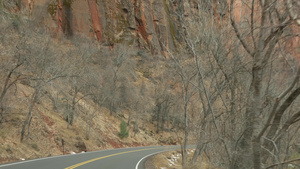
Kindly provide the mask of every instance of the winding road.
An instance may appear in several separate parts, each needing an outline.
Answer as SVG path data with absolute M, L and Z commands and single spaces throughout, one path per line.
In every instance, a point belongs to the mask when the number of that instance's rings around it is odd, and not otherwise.
M 143 147 L 127 148 L 107 150 L 97 151 L 77 154 L 60 156 L 56 156 L 45 158 L 36 159 L 7 164 L 0 165 L 0 169 L 76 169 L 137 169 L 144 169 L 144 163 L 146 158 L 154 154 L 166 151 L 174 150 L 179 148 L 179 146 L 153 146 L 151 147 Z

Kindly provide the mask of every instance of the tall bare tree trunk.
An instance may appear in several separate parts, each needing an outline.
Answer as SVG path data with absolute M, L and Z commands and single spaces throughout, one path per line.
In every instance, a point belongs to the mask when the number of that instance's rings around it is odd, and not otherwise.
M 185 127 L 184 131 L 185 129 L 184 143 L 182 157 L 182 166 L 185 167 L 187 166 L 187 159 L 188 153 L 187 148 L 188 144 L 189 130 L 189 116 L 187 108 L 188 101 L 187 100 L 183 101 L 185 102 L 184 109 Z
M 90 138 L 90 133 L 93 122 L 93 118 L 95 117 L 96 110 L 94 110 L 91 114 L 90 111 L 91 111 L 89 108 L 87 116 L 87 123 L 86 121 L 87 125 L 86 137 L 88 141 Z
M 27 126 L 27 130 L 28 135 L 30 132 L 29 132 L 32 115 L 33 108 L 38 98 L 39 90 L 40 90 L 39 87 L 36 87 L 34 92 L 30 101 L 30 105 L 29 108 L 25 121 L 23 123 L 21 132 L 21 136 L 20 141 L 23 142 L 25 136 L 26 128 Z
M 266 53 L 264 52 L 265 46 L 265 41 L 267 33 L 267 23 L 266 19 L 270 2 L 269 0 L 262 2 L 261 3 L 260 25 L 258 35 L 257 41 L 255 41 L 253 36 L 254 50 L 251 50 L 249 45 L 245 43 L 240 34 L 234 20 L 232 15 L 233 7 L 234 0 L 231 0 L 231 19 L 232 25 L 236 32 L 238 38 L 242 44 L 244 48 L 253 58 L 252 75 L 252 79 L 249 90 L 249 98 L 247 102 L 244 130 L 240 143 L 238 145 L 237 153 L 233 162 L 230 168 L 239 168 L 244 169 L 248 168 L 261 169 L 261 138 L 259 137 L 259 133 L 261 129 L 261 119 L 259 119 L 262 112 L 262 100 L 261 96 L 262 90 L 262 76 L 264 59 L 270 57 L 265 57 Z M 254 1 L 252 1 L 251 21 L 253 21 L 254 5 Z M 250 26 L 253 28 L 253 25 Z
M 200 134 L 196 148 L 192 158 L 191 163 L 193 166 L 196 163 L 197 159 L 201 154 L 201 152 L 202 152 L 205 145 L 204 142 L 205 132 L 204 132 L 206 129 L 205 130 L 206 126 L 206 125 L 205 118 L 201 125 L 201 129 Z

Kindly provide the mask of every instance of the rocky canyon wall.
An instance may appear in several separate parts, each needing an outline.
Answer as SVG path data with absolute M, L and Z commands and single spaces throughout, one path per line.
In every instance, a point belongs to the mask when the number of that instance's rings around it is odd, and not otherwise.
M 36 26 L 43 24 L 52 32 L 59 34 L 64 34 L 69 37 L 79 34 L 83 34 L 97 40 L 102 44 L 113 48 L 116 43 L 123 43 L 140 47 L 150 51 L 154 55 L 163 55 L 167 57 L 167 50 L 176 51 L 176 45 L 185 41 L 181 37 L 184 33 L 183 20 L 191 20 L 192 13 L 198 11 L 199 2 L 211 11 L 217 24 L 223 18 L 228 18 L 229 12 L 228 5 L 228 1 L 208 0 L 115 0 L 12 0 L 17 2 L 19 9 L 28 11 L 30 16 L 37 21 Z M 293 38 L 289 44 L 289 48 L 296 48 L 300 38 Z M 242 8 L 240 1 L 236 1 L 235 7 Z M 235 14 L 238 21 L 241 16 L 241 13 Z M 294 54 L 298 57 L 299 53 Z
M 104 45 L 111 46 L 113 47 L 116 43 L 126 43 L 129 45 L 135 45 L 149 50 L 154 55 L 164 54 L 168 50 L 174 50 L 177 42 L 181 39 L 179 37 L 180 28 L 178 18 L 176 12 L 181 12 L 178 9 L 178 2 L 171 3 L 171 1 L 165 0 L 23 0 L 19 2 L 22 10 L 26 9 L 35 20 L 40 24 L 44 24 L 50 30 L 57 33 L 62 33 L 70 37 L 77 33 L 87 35 L 97 40 Z

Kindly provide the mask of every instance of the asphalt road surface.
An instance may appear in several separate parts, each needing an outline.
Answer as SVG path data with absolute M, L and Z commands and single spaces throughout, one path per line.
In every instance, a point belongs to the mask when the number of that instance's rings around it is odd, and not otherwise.
M 59 156 L 30 160 L 13 163 L 0 165 L 0 169 L 76 169 L 137 169 L 144 169 L 144 163 L 146 158 L 154 154 L 161 152 L 173 150 L 179 148 L 179 146 L 153 146 L 151 147 L 143 147 L 127 148 L 107 150 L 91 152 L 69 155 Z

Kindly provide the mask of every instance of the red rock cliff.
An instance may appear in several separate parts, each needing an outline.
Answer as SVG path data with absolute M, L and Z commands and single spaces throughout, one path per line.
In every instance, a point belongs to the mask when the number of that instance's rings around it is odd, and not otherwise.
M 94 38 L 105 45 L 113 46 L 117 43 L 126 43 L 130 45 L 137 45 L 140 47 L 148 49 L 154 54 L 160 54 L 169 49 L 175 49 L 176 29 L 176 22 L 172 16 L 172 11 L 174 7 L 165 0 L 122 0 L 118 1 L 114 0 L 109 1 L 103 0 L 82 0 L 78 1 L 70 0 L 22 0 L 22 8 L 29 9 L 31 16 L 37 18 L 40 22 L 46 24 L 49 30 L 61 32 L 68 36 L 78 33 L 85 34 Z
M 61 32 L 68 36 L 79 33 L 87 35 L 97 40 L 104 45 L 113 46 L 117 43 L 125 43 L 147 49 L 154 55 L 166 54 L 168 50 L 176 50 L 176 44 L 184 41 L 181 37 L 183 30 L 181 23 L 183 18 L 178 18 L 179 14 L 186 18 L 190 17 L 192 12 L 197 10 L 196 0 L 182 1 L 176 0 L 172 1 L 166 0 L 81 0 L 22 0 L 22 8 L 29 9 L 31 17 L 35 17 L 39 23 L 43 23 L 51 30 Z M 218 20 L 228 16 L 227 1 L 222 1 L 212 0 L 213 4 L 206 6 L 212 9 L 215 19 Z M 290 45 L 292 48 L 299 39 L 291 41 Z

